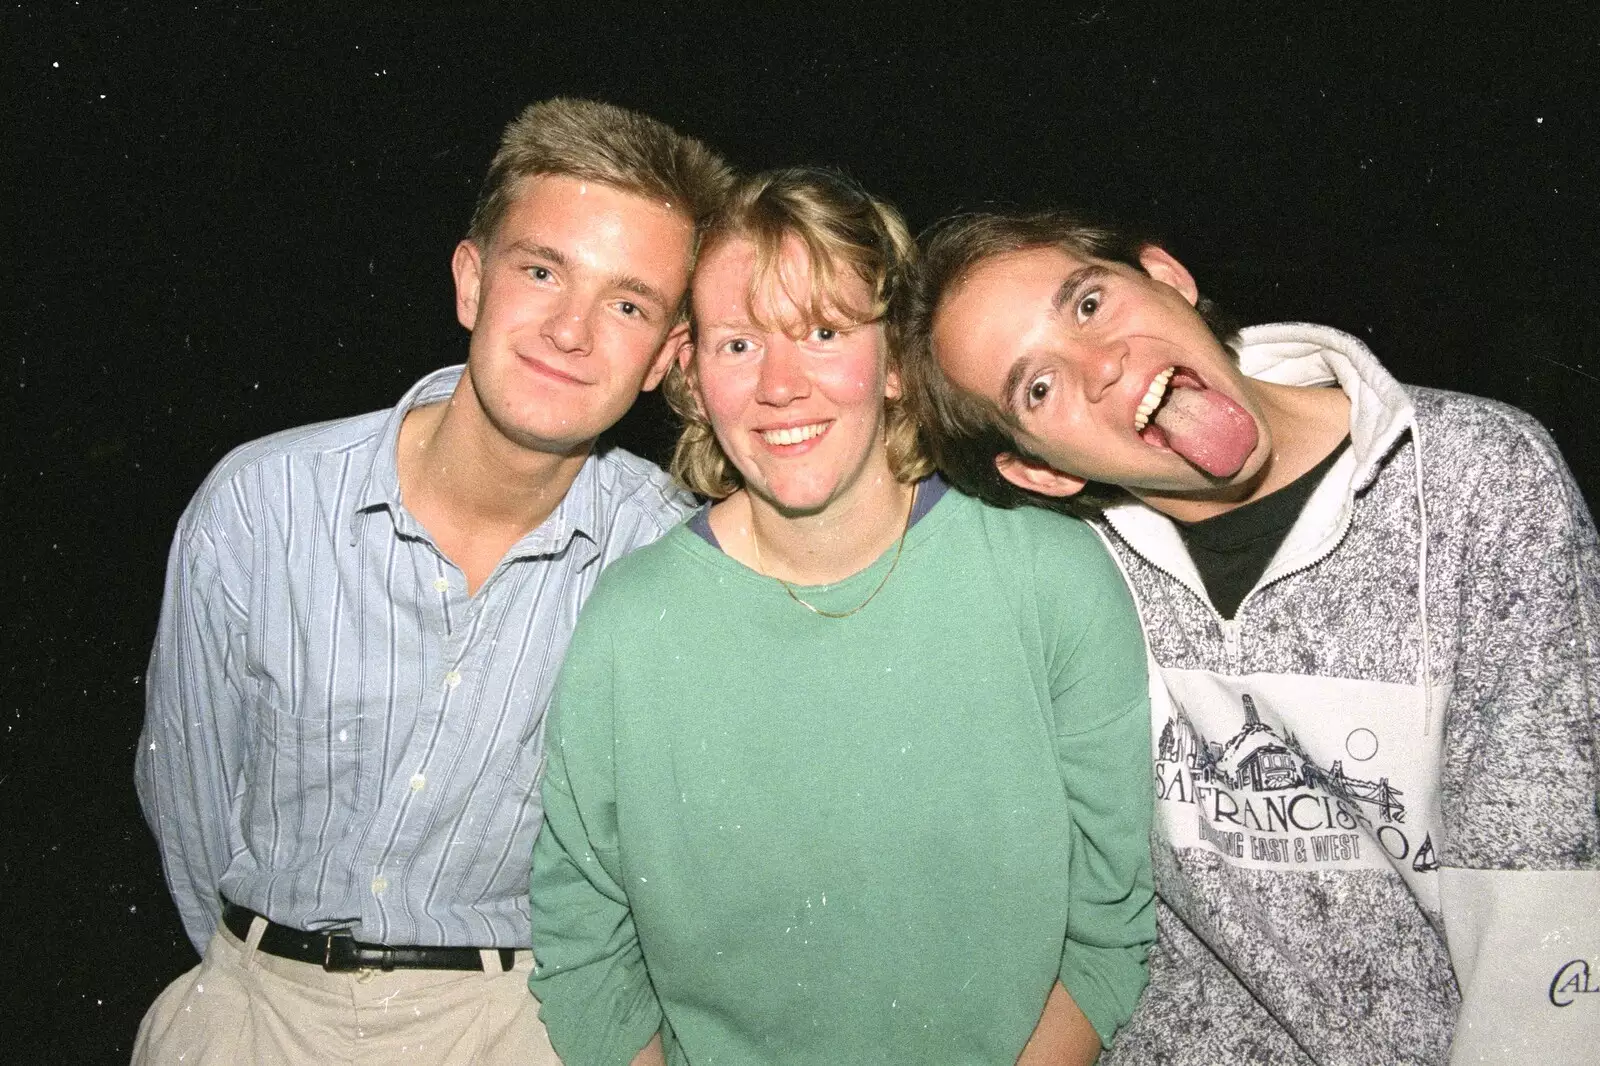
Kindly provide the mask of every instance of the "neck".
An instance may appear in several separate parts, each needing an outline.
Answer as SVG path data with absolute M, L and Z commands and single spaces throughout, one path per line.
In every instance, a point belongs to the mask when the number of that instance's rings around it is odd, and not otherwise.
M 476 408 L 476 398 L 462 394 L 468 382 L 465 376 L 450 401 L 411 410 L 402 423 L 397 460 L 402 494 L 408 508 L 431 533 L 436 525 L 473 528 L 520 536 L 540 525 L 558 506 L 575 479 L 590 451 L 589 443 L 564 453 L 536 451 L 507 439 L 481 414 L 471 417 Z
M 1172 518 L 1186 522 L 1199 521 L 1236 509 L 1281 489 L 1312 469 L 1338 445 L 1349 432 L 1349 397 L 1337 387 L 1286 386 L 1247 378 L 1247 387 L 1263 422 L 1261 447 L 1266 449 L 1266 458 L 1257 472 L 1244 481 L 1197 494 L 1132 493 L 1141 501 Z
M 756 571 L 799 585 L 826 584 L 842 580 L 868 567 L 904 534 L 916 486 L 898 482 L 884 465 L 860 491 L 814 514 L 790 515 L 744 488 L 716 506 L 711 515 L 718 538 L 727 553 Z

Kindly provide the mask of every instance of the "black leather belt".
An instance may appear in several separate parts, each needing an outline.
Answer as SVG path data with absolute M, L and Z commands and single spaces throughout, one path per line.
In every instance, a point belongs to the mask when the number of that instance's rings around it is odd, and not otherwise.
M 392 970 L 398 968 L 415 969 L 482 970 L 484 965 L 479 949 L 472 947 L 392 947 L 355 941 L 349 932 L 340 930 L 314 934 L 269 921 L 257 949 L 277 957 L 319 965 L 328 972 L 349 972 L 365 969 Z M 222 917 L 224 925 L 242 941 L 247 939 L 256 912 L 224 899 Z M 510 971 L 515 963 L 515 950 L 507 948 L 498 948 L 503 970 Z

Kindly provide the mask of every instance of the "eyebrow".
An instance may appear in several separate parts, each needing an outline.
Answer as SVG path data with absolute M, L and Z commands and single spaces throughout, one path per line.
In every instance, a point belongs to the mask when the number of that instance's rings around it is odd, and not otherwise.
M 1073 271 L 1063 280 L 1051 300 L 1052 313 L 1059 314 L 1062 308 L 1072 303 L 1077 293 L 1090 284 L 1110 277 L 1113 273 L 1102 264 L 1087 264 Z M 1034 360 L 1025 352 L 1013 362 L 1003 382 L 1001 397 L 1004 409 L 1015 419 L 1022 418 L 1022 411 L 1018 402 L 1018 391 L 1024 380 L 1031 375 Z
M 699 328 L 703 331 L 707 332 L 721 330 L 741 330 L 750 328 L 753 323 L 747 317 L 737 319 L 726 319 L 702 324 Z
M 548 245 L 522 240 L 517 240 L 510 245 L 510 250 L 534 257 L 546 259 L 563 268 L 570 266 L 570 259 L 561 251 Z
M 1103 280 L 1111 276 L 1112 272 L 1102 264 L 1089 264 L 1079 268 L 1068 275 L 1057 290 L 1052 302 L 1052 308 L 1058 312 L 1063 307 L 1071 303 L 1076 293 L 1090 283 Z
M 1009 370 L 1002 387 L 1001 399 L 1004 409 L 1015 419 L 1020 419 L 1022 413 L 1018 401 L 1018 392 L 1023 380 L 1030 375 L 1034 361 L 1028 355 L 1023 355 L 1014 361 Z
M 660 290 L 634 275 L 626 274 L 615 274 L 607 280 L 612 287 L 654 302 L 663 309 L 668 307 L 668 301 Z M 547 260 L 564 269 L 570 269 L 572 264 L 571 258 L 558 249 L 540 243 L 518 240 L 510 246 L 512 251 Z
M 651 301 L 663 308 L 668 307 L 668 302 L 663 294 L 659 290 L 633 275 L 615 275 L 609 280 L 612 286 Z

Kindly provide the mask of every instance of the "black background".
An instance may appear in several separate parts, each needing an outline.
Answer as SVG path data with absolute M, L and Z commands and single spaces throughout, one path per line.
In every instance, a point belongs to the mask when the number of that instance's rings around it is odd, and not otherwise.
M 698 6 L 687 16 L 660 6 L 425 4 L 314 16 L 283 5 L 14 4 L 0 15 L 0 78 L 5 82 L 6 356 L 0 368 L 0 520 L 9 566 L 0 650 L 0 973 L 18 986 L 2 1023 L 14 1061 L 125 1062 L 139 1016 L 165 983 L 193 963 L 136 804 L 130 773 L 167 544 L 179 512 L 209 467 L 234 444 L 287 426 L 389 406 L 422 372 L 465 356 L 446 269 L 501 128 L 525 102 L 557 93 L 593 96 L 647 111 L 711 142 L 746 168 L 807 160 L 839 164 L 904 209 L 914 226 L 983 203 L 1086 205 L 1156 227 L 1210 293 L 1247 321 L 1302 319 L 1332 324 L 1365 339 L 1401 380 L 1485 394 L 1528 409 L 1554 432 L 1590 501 L 1600 498 L 1600 452 L 1587 439 L 1600 389 L 1596 103 L 1600 19 L 1585 2 L 1423 14 L 1411 5 L 1238 5 L 1065 2 L 1030 11 L 976 4 L 874 11 L 845 23 L 785 6 Z M 673 431 L 653 399 L 638 406 L 619 432 L 622 444 L 660 459 Z

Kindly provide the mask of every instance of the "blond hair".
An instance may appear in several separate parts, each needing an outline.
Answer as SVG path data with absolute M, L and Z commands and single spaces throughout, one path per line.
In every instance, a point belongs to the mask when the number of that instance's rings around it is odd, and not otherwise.
M 727 241 L 748 240 L 756 247 L 756 266 L 749 285 L 749 304 L 754 309 L 760 292 L 785 287 L 778 273 L 784 243 L 797 240 L 806 252 L 809 269 L 809 293 L 790 293 L 807 324 L 844 329 L 871 322 L 882 322 L 889 370 L 899 373 L 907 312 L 913 292 L 916 245 L 896 208 L 868 194 L 855 181 L 836 171 L 811 166 L 771 170 L 740 181 L 730 193 L 722 210 L 708 222 L 702 242 L 702 254 Z M 689 490 L 712 499 L 724 498 L 743 486 L 742 478 L 720 445 L 697 400 L 692 374 L 674 361 L 662 386 L 666 399 L 684 422 L 670 465 L 672 475 Z M 891 472 L 901 482 L 914 482 L 933 471 L 907 406 L 897 398 L 885 400 L 885 435 Z M 847 271 L 865 282 L 871 294 L 867 307 L 853 307 L 839 295 Z M 691 313 L 691 342 L 698 332 Z
M 649 116 L 601 102 L 558 97 L 528 105 L 505 129 L 479 195 L 467 237 L 481 249 L 487 249 L 525 179 L 539 175 L 559 175 L 595 182 L 664 202 L 694 222 L 697 234 L 721 204 L 734 180 L 730 167 L 706 145 Z

